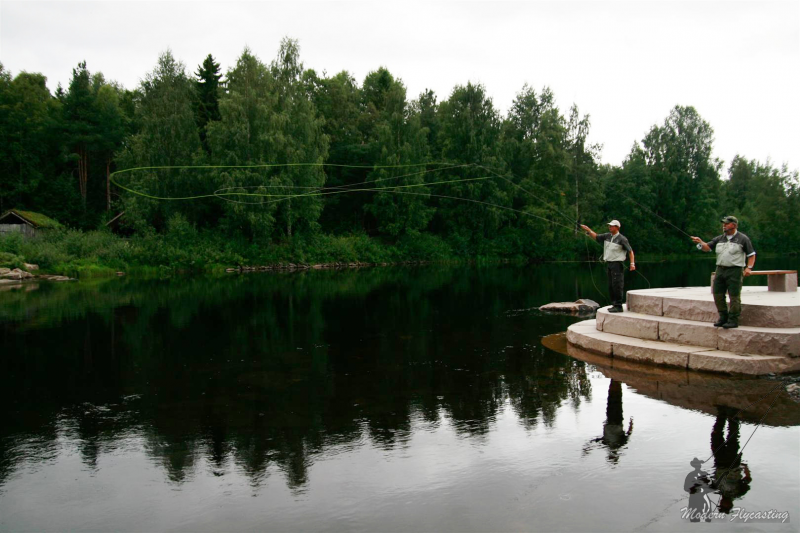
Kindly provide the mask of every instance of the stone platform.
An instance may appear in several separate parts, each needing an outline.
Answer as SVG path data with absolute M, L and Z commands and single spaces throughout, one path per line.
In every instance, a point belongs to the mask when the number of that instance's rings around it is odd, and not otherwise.
M 570 344 L 600 355 L 645 363 L 712 372 L 757 375 L 776 373 L 800 372 L 800 292 L 769 292 L 766 287 L 744 287 L 742 295 L 743 308 L 739 328 L 729 330 L 712 327 L 717 315 L 712 296 L 706 287 L 676 288 L 628 291 L 628 304 L 624 313 L 609 313 L 608 308 L 600 309 L 595 319 L 576 323 L 568 328 L 567 339 Z

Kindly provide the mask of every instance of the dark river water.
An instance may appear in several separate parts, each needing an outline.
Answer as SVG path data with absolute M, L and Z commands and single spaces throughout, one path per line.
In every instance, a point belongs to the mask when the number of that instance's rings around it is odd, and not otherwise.
M 437 266 L 153 279 L 122 278 L 97 282 L 30 284 L 0 292 L 0 531 L 257 531 L 796 531 L 800 522 L 800 405 L 790 400 L 779 380 L 737 379 L 648 368 L 607 368 L 602 360 L 585 362 L 564 354 L 557 334 L 580 318 L 546 315 L 537 306 L 584 297 L 607 303 L 603 266 L 561 263 L 530 266 Z M 628 274 L 625 288 L 707 285 L 714 262 L 639 263 L 641 274 Z M 696 456 L 720 487 L 710 500 L 730 513 L 707 524 L 691 524 L 680 516 L 689 499 L 683 483 Z M 736 510 L 789 512 L 786 523 L 746 523 Z M 758 268 L 797 268 L 797 261 L 764 261 Z

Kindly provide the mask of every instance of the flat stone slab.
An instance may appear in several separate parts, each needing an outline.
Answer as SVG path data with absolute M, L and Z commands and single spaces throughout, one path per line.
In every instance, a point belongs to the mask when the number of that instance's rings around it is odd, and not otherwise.
M 632 290 L 627 292 L 627 308 L 638 313 L 659 316 L 663 316 L 663 297 L 656 294 L 645 293 L 641 291 Z
M 625 343 L 618 341 L 613 343 L 613 357 L 637 361 L 681 368 L 688 368 L 689 353 L 695 351 L 707 351 L 706 347 L 681 345 L 672 343 L 639 339 L 626 339 Z
M 774 355 L 788 357 L 800 357 L 800 328 L 758 328 L 742 326 L 734 329 L 722 329 L 718 331 L 718 349 L 727 351 L 766 355 Z
M 544 312 L 566 314 L 590 314 L 595 312 L 600 306 L 597 302 L 587 299 L 580 299 L 573 302 L 553 302 L 540 307 L 539 310 Z
M 770 373 L 779 373 L 794 372 L 800 369 L 800 360 L 793 358 L 789 358 L 774 356 L 766 356 L 746 354 L 739 354 L 727 351 L 713 350 L 714 351 L 696 352 L 689 355 L 689 369 L 694 370 L 733 374 L 764 375 Z
M 585 320 L 571 325 L 570 327 L 578 331 L 584 331 L 592 333 L 592 330 L 596 330 L 596 320 Z
M 771 373 L 786 373 L 800 371 L 800 357 L 738 353 L 726 350 L 711 349 L 707 347 L 636 338 L 607 332 L 598 332 L 592 328 L 592 321 L 584 321 L 568 327 L 566 336 L 568 344 L 605 357 L 635 362 L 701 371 L 731 374 L 764 375 Z
M 623 313 L 609 313 L 607 308 L 597 311 L 596 326 L 604 332 L 640 339 L 661 341 L 669 343 L 682 344 L 734 352 L 785 357 L 800 357 L 800 328 L 763 328 L 743 326 L 733 329 L 716 328 L 710 323 L 649 315 L 627 311 Z
M 580 331 L 572 325 L 567 329 L 567 341 L 580 346 L 595 353 L 607 356 L 612 356 L 612 340 L 615 338 L 609 334 L 588 330 Z
M 603 332 L 641 339 L 658 340 L 659 336 L 658 332 L 659 326 L 658 320 L 648 315 L 643 315 L 636 313 L 609 313 L 606 309 L 602 309 L 597 313 L 603 315 L 601 323 Z
M 666 317 L 656 318 L 659 324 L 659 340 L 666 342 L 707 347 L 714 349 L 718 348 L 718 328 L 715 328 L 712 323 L 691 321 Z
M 662 298 L 662 304 L 663 316 L 667 317 L 706 323 L 713 323 L 717 321 L 719 316 L 713 297 L 710 297 L 708 301 L 702 300 L 695 300 L 679 298 Z
M 713 298 L 707 287 L 685 287 L 677 288 L 648 289 L 628 291 L 627 296 L 629 309 L 634 312 L 656 316 L 660 316 L 705 322 L 714 322 L 717 318 L 717 313 Z M 739 324 L 744 326 L 788 328 L 800 326 L 800 292 L 771 292 L 762 286 L 744 286 L 742 292 L 742 313 Z

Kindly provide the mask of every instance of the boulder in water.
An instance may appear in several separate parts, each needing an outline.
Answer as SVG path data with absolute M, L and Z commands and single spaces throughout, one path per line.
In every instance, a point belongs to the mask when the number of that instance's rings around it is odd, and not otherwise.
M 26 271 L 16 268 L 6 272 L 4 271 L 8 269 L 3 269 L 4 273 L 0 274 L 0 278 L 8 279 L 13 280 L 21 280 L 28 279 L 33 277 L 33 275 Z
M 573 302 L 555 302 L 539 307 L 540 311 L 552 313 L 571 314 L 588 314 L 596 312 L 600 305 L 595 301 L 588 299 L 580 299 Z

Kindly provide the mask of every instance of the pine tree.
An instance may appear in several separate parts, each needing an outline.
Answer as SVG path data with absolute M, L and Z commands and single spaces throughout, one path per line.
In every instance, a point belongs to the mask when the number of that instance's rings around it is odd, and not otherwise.
M 209 121 L 220 121 L 219 100 L 221 85 L 220 65 L 214 61 L 213 55 L 209 54 L 198 68 L 195 74 L 197 78 L 195 82 L 196 96 L 196 120 L 200 136 L 204 149 L 209 153 L 209 149 L 206 139 L 206 127 Z
M 84 211 L 86 207 L 88 189 L 89 157 L 91 152 L 95 149 L 100 139 L 99 120 L 95 104 L 96 94 L 93 88 L 92 78 L 86 66 L 87 62 L 83 61 L 75 68 L 64 101 L 64 117 L 67 130 L 68 146 L 73 158 L 77 161 L 77 168 L 79 185 Z

